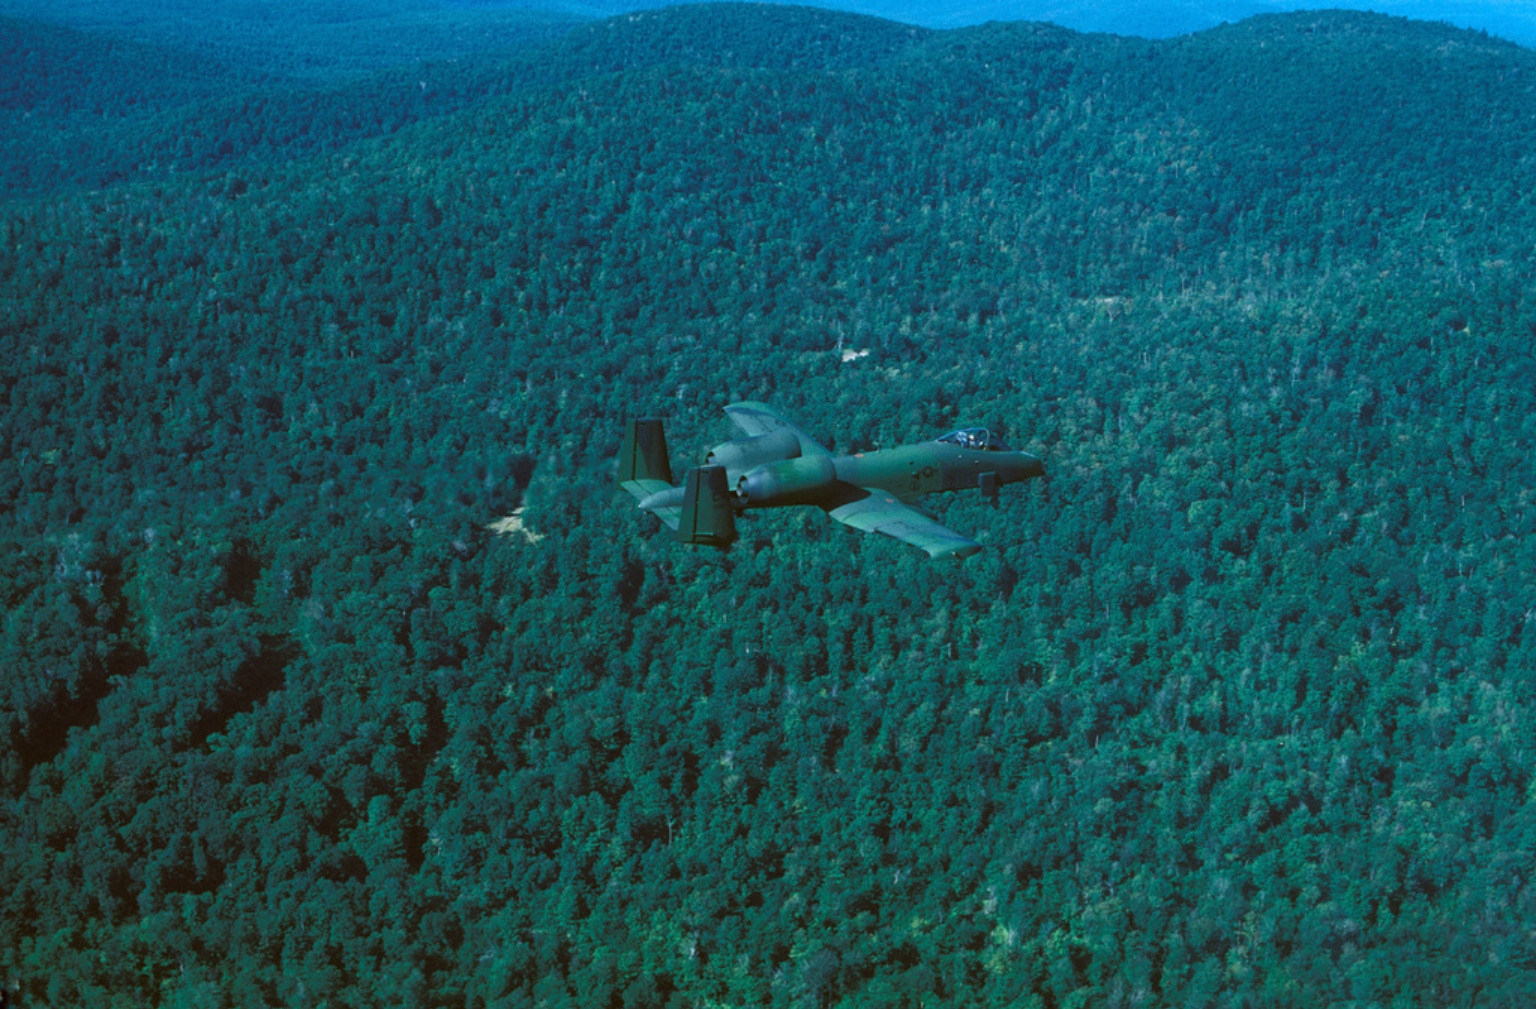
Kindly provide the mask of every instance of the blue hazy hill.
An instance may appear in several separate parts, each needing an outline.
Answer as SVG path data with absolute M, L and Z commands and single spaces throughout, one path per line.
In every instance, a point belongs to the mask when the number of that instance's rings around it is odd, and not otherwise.
M 201 50 L 0 16 L 0 63 L 19 72 L 0 79 L 0 196 L 110 185 L 129 180 L 227 168 L 243 162 L 284 161 L 341 147 L 509 93 L 575 78 L 677 66 L 828 70 L 881 63 L 934 33 L 897 22 L 833 10 L 736 4 L 692 5 L 564 26 L 550 39 L 536 31 L 499 33 L 504 47 L 492 50 L 452 49 L 434 59 L 378 67 L 377 35 L 364 34 L 357 49 L 338 45 L 322 60 L 302 61 L 300 73 L 276 72 L 287 64 L 280 49 L 211 56 Z M 554 24 L 540 14 L 526 24 Z
M 355 76 L 416 61 L 449 59 L 508 49 L 555 36 L 589 18 L 556 4 L 450 3 L 443 0 L 329 0 L 319 3 L 279 5 L 242 0 L 164 0 L 148 7 L 95 0 L 0 0 L 0 16 L 71 28 L 106 38 L 195 54 L 201 60 L 216 60 L 231 67 L 300 79 L 328 79 L 343 75 Z
M 111 37 L 198 51 L 234 64 L 304 76 L 329 76 L 343 57 L 349 70 L 370 70 L 415 61 L 481 53 L 552 35 L 581 22 L 670 4 L 638 0 L 339 0 L 277 7 L 248 0 L 166 0 L 147 9 L 103 0 L 0 0 L 0 15 L 78 28 Z M 1334 0 L 1316 3 L 1281 0 L 820 0 L 804 5 L 855 12 L 931 28 L 955 28 L 995 21 L 1043 21 L 1078 31 L 1160 38 L 1193 33 L 1261 14 L 1318 9 L 1370 11 L 1484 31 L 1528 46 L 1536 45 L 1536 6 L 1526 0 Z
M 1460 27 L 1486 31 L 1527 45 L 1536 44 L 1536 7 L 1524 0 L 1336 0 L 1308 3 L 1295 0 L 966 0 L 956 3 L 941 3 L 930 0 L 854 0 L 836 5 L 852 10 L 933 27 L 956 27 L 992 21 L 1046 21 L 1076 30 L 1158 38 L 1192 33 L 1261 14 L 1303 10 L 1340 9 L 1374 12 L 1429 21 L 1443 21 Z

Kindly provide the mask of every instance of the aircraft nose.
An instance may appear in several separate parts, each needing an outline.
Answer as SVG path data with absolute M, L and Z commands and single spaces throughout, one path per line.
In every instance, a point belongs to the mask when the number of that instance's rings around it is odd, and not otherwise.
M 1018 453 L 1020 462 L 1019 467 L 1019 479 L 1023 480 L 1038 477 L 1043 477 L 1044 473 L 1043 463 L 1037 458 L 1026 453 Z

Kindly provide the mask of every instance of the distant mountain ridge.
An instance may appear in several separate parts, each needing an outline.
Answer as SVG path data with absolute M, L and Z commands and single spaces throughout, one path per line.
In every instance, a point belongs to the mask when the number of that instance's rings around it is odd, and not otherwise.
M 0 107 L 12 110 L 0 127 L 11 138 L 0 161 L 0 193 L 73 185 L 98 186 L 155 172 L 208 170 L 250 159 L 329 150 L 494 96 L 579 77 L 671 65 L 821 71 L 870 67 L 903 54 L 921 60 L 924 46 L 963 46 L 982 28 L 939 32 L 863 15 L 814 8 L 756 4 L 707 4 L 639 12 L 581 25 L 545 42 L 523 39 L 503 50 L 410 64 L 357 79 L 318 84 L 242 71 L 214 59 L 138 43 L 102 40 L 91 33 L 0 18 L 0 51 L 18 72 L 0 86 Z M 1373 46 L 1422 46 L 1424 53 L 1443 43 L 1485 55 L 1503 52 L 1520 63 L 1517 47 L 1443 25 L 1346 12 L 1265 15 L 1208 32 L 1140 44 L 1154 60 L 1105 69 L 1130 81 L 1155 65 L 1170 73 L 1188 53 L 1230 64 L 1230 72 L 1212 83 L 1223 94 L 1256 78 L 1256 68 L 1268 65 L 1279 75 L 1319 60 L 1322 80 L 1360 62 Z M 1091 60 L 1119 51 L 1103 36 L 1081 36 L 1074 46 Z M 1282 105 L 1240 129 L 1292 122 L 1292 109 Z M 1249 109 L 1268 106 L 1274 89 L 1261 81 L 1243 100 Z M 1444 88 L 1441 76 L 1422 76 L 1414 87 Z M 1363 73 L 1357 85 L 1363 94 L 1381 87 Z M 1281 46 L 1290 64 L 1275 63 L 1273 45 Z M 1339 122 L 1335 115 L 1306 129 Z M 208 122 L 224 122 L 225 128 L 210 132 Z M 1382 73 L 1398 72 L 1389 60 Z
M 104 0 L 0 0 L 0 14 L 69 26 L 109 36 L 212 53 L 230 63 L 311 76 L 333 74 L 337 53 L 345 52 L 367 70 L 412 61 L 461 56 L 506 46 L 510 36 L 542 37 L 587 20 L 672 6 L 650 0 L 340 0 L 321 6 L 272 7 L 238 0 L 174 1 L 147 8 Z M 1080 31 L 1160 38 L 1193 33 L 1262 14 L 1319 9 L 1350 9 L 1453 24 L 1536 47 L 1536 8 L 1523 0 L 1252 0 L 961 0 L 951 3 L 928 0 L 820 0 L 808 6 L 859 13 L 929 28 L 957 28 L 993 21 L 1041 21 Z
M 839 0 L 837 6 L 933 27 L 955 27 L 992 20 L 1033 20 L 1050 22 L 1076 30 L 1160 38 L 1193 33 L 1262 14 L 1325 9 L 1345 9 L 1432 21 L 1442 21 L 1464 28 L 1487 31 L 1526 45 L 1536 45 L 1536 8 L 1519 0 L 1490 0 L 1476 3 L 1465 0 L 1272 0 L 1037 0 L 965 0 L 952 4 L 912 0 Z
M 93 112 L 106 115 L 125 114 L 142 107 L 164 107 L 207 94 L 210 80 L 222 79 L 228 87 L 253 88 L 272 83 L 271 79 L 188 52 L 107 37 L 87 31 L 0 16 L 0 63 L 6 70 L 0 77 L 0 109 L 39 113 Z M 148 63 L 157 65 L 156 74 L 143 73 Z
M 406 64 L 355 77 L 319 81 L 252 72 L 175 48 L 123 40 L 22 20 L 0 19 L 0 51 L 19 72 L 0 85 L 0 127 L 0 193 L 97 186 L 166 173 L 206 171 L 255 158 L 287 158 L 333 149 L 492 97 L 576 78 L 663 66 L 842 69 L 879 63 L 931 37 L 926 29 L 842 11 L 749 4 L 724 4 L 639 12 L 566 30 L 550 40 L 517 36 L 499 50 Z
M 176 0 L 146 6 L 89 0 L 55 3 L 38 0 L 0 0 L 0 16 L 71 28 L 96 36 L 181 52 L 201 61 L 215 60 L 239 71 L 315 82 L 358 76 L 416 62 L 468 57 L 554 37 L 591 16 L 568 14 L 551 5 L 519 4 L 456 5 L 434 0 L 337 0 L 322 4 L 275 4 L 228 0 L 199 3 Z

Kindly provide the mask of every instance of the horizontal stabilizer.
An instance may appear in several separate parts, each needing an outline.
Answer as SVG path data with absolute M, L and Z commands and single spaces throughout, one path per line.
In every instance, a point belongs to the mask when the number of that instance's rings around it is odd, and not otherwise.
M 656 515 L 670 528 L 675 531 L 679 528 L 681 512 L 685 494 L 685 488 L 681 486 L 659 486 L 659 489 L 639 501 L 639 507 Z
M 656 418 L 633 420 L 627 425 L 619 458 L 617 475 L 620 486 L 640 502 L 641 507 L 655 514 L 674 531 L 678 528 L 682 490 L 673 486 L 668 449 L 665 440 L 662 422 Z M 675 496 L 666 492 L 677 491 Z

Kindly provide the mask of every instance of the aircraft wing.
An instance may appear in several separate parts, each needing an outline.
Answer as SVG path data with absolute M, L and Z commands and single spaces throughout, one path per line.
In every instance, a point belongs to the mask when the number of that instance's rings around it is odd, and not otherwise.
M 833 519 L 858 529 L 885 534 L 926 550 L 932 558 L 947 557 L 963 558 L 981 550 L 978 543 L 947 528 L 884 491 L 869 489 L 853 500 L 826 510 Z
M 791 433 L 798 441 L 804 456 L 827 456 L 831 453 L 798 426 L 778 412 L 762 403 L 746 401 L 727 405 L 724 410 L 737 427 L 749 436 L 758 436 L 783 431 Z

